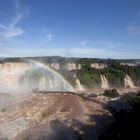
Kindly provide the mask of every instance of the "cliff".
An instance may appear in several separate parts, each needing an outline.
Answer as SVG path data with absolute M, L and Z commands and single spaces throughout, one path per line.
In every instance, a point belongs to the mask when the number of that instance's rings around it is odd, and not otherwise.
M 107 64 L 101 63 L 91 63 L 91 66 L 92 68 L 101 69 L 107 68 Z
M 58 57 L 57 59 L 52 57 L 46 58 L 29 58 L 23 59 L 19 58 L 13 59 L 3 59 L 0 64 L 0 79 L 1 77 L 0 84 L 1 90 L 4 89 L 5 91 L 9 89 L 14 89 L 18 88 L 22 85 L 25 89 L 31 88 L 30 89 L 37 88 L 47 90 L 64 90 L 71 89 L 70 84 L 75 90 L 81 89 L 81 90 L 85 89 L 96 88 L 106 88 L 127 87 L 134 88 L 140 86 L 140 67 L 138 66 L 122 65 L 120 60 L 109 60 L 111 59 L 106 60 L 100 59 L 70 58 L 64 58 Z
M 30 64 L 29 63 L 13 62 L 3 62 L 5 63 L 0 63 L 0 84 L 1 90 L 4 89 L 6 91 L 10 89 L 16 89 L 18 87 L 19 81 L 19 75 L 21 75 L 24 71 L 28 69 Z

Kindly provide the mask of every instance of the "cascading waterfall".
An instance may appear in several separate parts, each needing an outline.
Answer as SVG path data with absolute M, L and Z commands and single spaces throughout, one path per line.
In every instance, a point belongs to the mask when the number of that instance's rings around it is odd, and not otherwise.
M 15 62 L 6 62 L 2 64 L 0 65 L 2 65 L 0 71 L 0 92 L 10 92 L 8 91 L 13 92 L 18 91 L 20 90 L 19 79 L 20 76 L 22 72 L 26 70 L 28 66 L 28 64 Z
M 132 78 L 128 75 L 127 74 L 124 78 L 124 81 L 125 87 L 135 88 Z
M 75 86 L 77 91 L 83 91 L 84 90 L 83 86 L 82 86 L 79 78 L 74 74 L 74 78 L 76 78 L 76 82 L 75 80 L 76 84 L 76 86 Z
M 85 90 L 84 89 L 80 82 L 80 81 L 77 77 L 76 82 L 76 90 L 81 91 Z
M 54 90 L 61 91 L 74 91 L 74 89 L 72 85 L 61 75 L 57 72 L 46 65 L 42 63 L 38 62 L 31 60 L 33 61 L 29 61 L 34 64 L 38 67 L 44 68 L 47 73 L 50 77 L 51 79 L 51 83 L 53 83 L 53 86 L 54 88 L 54 85 L 55 84 L 57 88 L 55 90 L 55 88 L 52 89 Z
M 106 75 L 101 75 L 101 87 L 104 88 L 109 88 L 109 85 L 107 80 L 105 76 Z
M 47 83 L 46 82 L 46 77 L 44 76 L 40 78 L 39 81 L 39 89 L 46 90 Z
M 48 80 L 46 81 L 49 83 L 47 83 L 50 87 L 51 90 L 53 87 L 53 83 L 50 77 L 47 77 Z
M 34 61 L 29 61 L 25 62 L 20 62 L 14 63 L 16 62 L 10 62 L 2 64 L 3 65 L 0 69 L 0 92 L 14 93 L 17 92 L 28 92 L 33 90 L 31 89 L 38 88 L 39 90 L 56 91 L 74 91 L 74 89 L 69 82 L 64 79 L 60 74 L 52 69 L 46 65 L 42 63 Z
M 24 85 L 28 85 L 28 88 L 26 88 L 30 91 L 35 88 L 38 88 L 39 90 L 56 91 L 73 91 L 72 85 L 71 87 L 68 83 L 67 84 L 65 80 L 61 79 L 60 78 L 49 71 L 43 68 L 38 68 L 34 69 L 31 69 L 24 73 L 22 77 L 24 77 L 24 79 L 23 83 L 20 84 L 23 85 L 24 88 Z

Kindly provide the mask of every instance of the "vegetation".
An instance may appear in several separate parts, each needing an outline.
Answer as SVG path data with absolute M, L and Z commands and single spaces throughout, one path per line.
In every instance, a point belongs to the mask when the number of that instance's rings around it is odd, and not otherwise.
M 103 94 L 103 96 L 110 97 L 110 98 L 114 98 L 119 97 L 119 94 L 116 89 L 111 89 L 113 90 L 105 90 Z
M 45 63 L 59 63 L 61 68 L 62 66 L 63 68 L 64 64 L 71 63 L 81 64 L 82 68 L 80 70 L 76 70 L 72 72 L 76 73 L 81 82 L 81 84 L 86 86 L 88 88 L 101 87 L 101 81 L 100 74 L 105 75 L 109 82 L 111 87 L 117 88 L 118 87 L 123 87 L 124 85 L 124 79 L 125 75 L 129 75 L 133 80 L 135 84 L 135 86 L 140 86 L 140 67 L 138 66 L 134 66 L 120 65 L 120 63 L 132 63 L 139 62 L 139 60 L 119 60 L 107 59 L 89 58 L 70 58 L 55 56 L 51 56 L 53 57 L 35 57 L 21 58 L 15 57 L 17 58 L 2 58 L 0 61 L 0 63 L 7 62 L 21 62 L 25 60 L 26 59 L 31 59 Z M 107 65 L 109 67 L 107 67 L 103 69 L 96 69 L 91 67 L 91 63 L 102 63 Z M 74 85 L 74 80 L 72 80 L 72 75 L 65 71 L 64 74 L 61 69 L 60 73 L 69 81 Z
M 62 75 L 63 75 L 66 80 L 69 81 L 70 84 L 74 87 L 75 87 L 75 80 L 72 72 L 65 70 L 59 70 L 58 72 Z
M 133 107 L 133 111 L 139 112 L 140 114 L 140 92 L 136 93 L 138 94 L 132 93 L 130 93 L 122 97 L 122 102 L 126 102 L 128 104 Z
M 139 129 L 138 129 L 140 125 L 140 95 L 138 92 L 137 94 L 133 93 L 130 93 L 122 97 L 122 103 L 127 102 L 129 102 L 128 106 L 130 106 L 129 109 L 130 110 L 125 109 L 121 110 L 114 115 L 115 119 L 114 123 L 109 127 L 106 133 L 99 138 L 99 140 L 123 140 L 127 139 L 134 140 L 140 139 L 139 133 Z M 113 105 L 113 100 L 112 103 Z
M 94 69 L 90 68 L 92 67 L 84 66 L 82 69 L 77 71 L 77 75 L 79 78 L 82 84 L 86 86 L 88 88 L 99 87 L 101 82 L 100 76 L 99 72 L 100 74 L 100 70 L 98 73 L 98 70 Z
M 81 83 L 86 86 L 89 87 L 100 87 L 101 80 L 100 75 L 105 75 L 108 80 L 108 81 L 110 84 L 110 86 L 115 88 L 118 87 L 123 87 L 124 85 L 124 79 L 125 75 L 129 75 L 133 80 L 136 86 L 139 86 L 140 84 L 140 67 L 138 66 L 128 66 L 120 65 L 120 61 L 114 60 L 109 59 L 108 61 L 102 62 L 108 65 L 108 67 L 103 69 L 99 69 L 91 68 L 88 63 L 81 67 L 83 68 L 79 70 L 78 69 L 77 73 L 81 80 Z

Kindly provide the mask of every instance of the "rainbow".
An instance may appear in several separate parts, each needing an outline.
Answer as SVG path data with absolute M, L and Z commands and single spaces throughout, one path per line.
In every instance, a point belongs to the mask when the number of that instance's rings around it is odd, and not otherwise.
M 52 73 L 52 74 L 58 78 L 59 78 L 59 80 L 63 81 L 63 83 L 64 81 L 67 86 L 68 88 L 69 86 L 68 91 L 75 91 L 74 87 L 59 73 L 51 68 L 47 65 L 41 62 L 40 62 L 33 60 L 29 59 L 31 60 L 25 60 L 28 61 L 30 63 L 34 65 L 45 69 Z

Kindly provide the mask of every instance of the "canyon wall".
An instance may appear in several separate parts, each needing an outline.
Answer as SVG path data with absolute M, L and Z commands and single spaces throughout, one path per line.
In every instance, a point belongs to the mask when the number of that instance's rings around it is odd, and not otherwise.
M 39 62 L 39 63 L 43 64 L 43 67 L 39 67 L 35 64 L 28 62 L 2 62 L 4 63 L 0 63 L 0 91 L 4 91 L 6 92 L 14 90 L 20 90 L 21 88 L 25 90 L 30 88 L 30 90 L 36 88 L 40 89 L 41 90 L 67 90 L 72 89 L 72 86 L 69 86 L 73 83 L 70 83 L 70 78 L 72 78 L 74 82 L 75 81 L 73 85 L 74 89 L 78 91 L 82 91 L 85 89 L 89 88 L 86 84 L 86 83 L 90 84 L 90 87 L 93 88 L 100 87 L 105 89 L 112 88 L 114 87 L 111 85 L 112 81 L 110 80 L 113 80 L 115 84 L 117 84 L 116 79 L 109 78 L 110 75 L 106 75 L 105 70 L 107 73 L 110 72 L 103 69 L 108 67 L 107 64 L 99 63 L 93 63 L 88 67 L 84 67 L 83 69 L 84 64 L 82 63 L 78 63 L 70 62 L 62 64 L 55 62 L 50 63 L 50 62 L 43 63 Z M 138 85 L 135 85 L 135 81 L 130 75 L 126 74 L 124 77 L 122 74 L 122 86 L 125 87 L 135 88 Z M 82 72 L 76 77 L 71 77 L 65 78 L 64 74 L 66 71 L 72 74 L 73 76 L 73 73 L 77 73 Z M 101 74 L 100 71 L 104 72 L 104 74 Z M 116 76 L 115 74 L 116 78 L 119 78 Z
M 0 63 L 0 92 L 14 92 L 18 91 L 19 92 L 23 90 L 26 91 L 30 91 L 35 88 L 39 88 L 37 89 L 42 90 L 56 91 L 55 90 L 61 91 L 65 90 L 64 91 L 68 90 L 69 91 L 73 91 L 74 89 L 70 84 L 69 82 L 64 79 L 61 75 L 49 67 L 44 64 L 40 65 L 36 64 L 37 63 L 19 62 L 3 62 L 5 63 Z M 58 69 L 59 65 L 56 65 L 52 64 L 51 66 L 56 69 Z
M 13 63 L 9 62 L 4 62 L 6 63 L 1 63 L 0 66 L 0 90 L 2 90 L 2 89 L 6 91 L 10 89 L 14 89 L 13 90 L 17 88 L 18 88 L 19 81 L 19 77 L 23 72 L 29 68 L 29 64 L 28 63 L 12 62 Z
M 101 69 L 107 68 L 107 64 L 101 63 L 91 63 L 91 66 L 92 68 Z
M 122 63 L 124 62 L 120 63 L 120 65 L 127 66 L 137 66 L 137 64 L 133 63 Z

